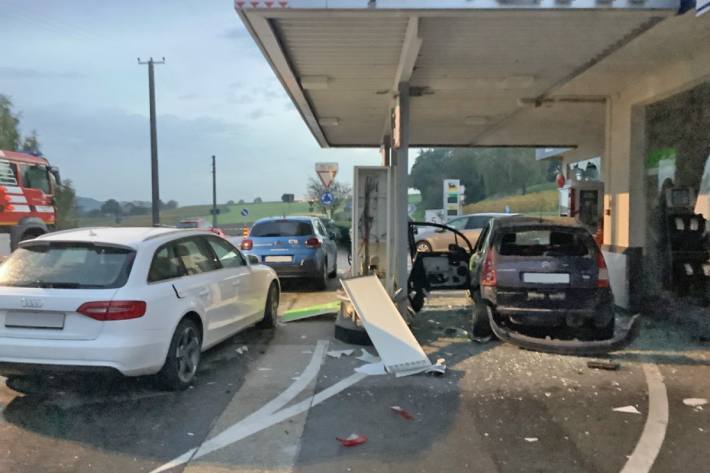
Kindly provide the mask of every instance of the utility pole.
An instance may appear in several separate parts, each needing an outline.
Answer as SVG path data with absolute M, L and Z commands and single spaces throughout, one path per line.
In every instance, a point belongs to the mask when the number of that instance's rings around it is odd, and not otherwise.
M 152 225 L 157 227 L 160 223 L 159 207 L 160 203 L 158 163 L 157 135 L 156 120 L 155 91 L 154 74 L 154 64 L 165 64 L 164 56 L 161 61 L 154 61 L 151 56 L 148 61 L 142 61 L 138 58 L 138 65 L 148 65 L 149 93 L 150 119 L 151 158 L 151 173 L 152 195 Z
M 217 208 L 216 185 L 216 160 L 215 155 L 212 155 L 212 198 L 213 202 L 212 207 L 212 225 L 215 229 L 217 226 Z

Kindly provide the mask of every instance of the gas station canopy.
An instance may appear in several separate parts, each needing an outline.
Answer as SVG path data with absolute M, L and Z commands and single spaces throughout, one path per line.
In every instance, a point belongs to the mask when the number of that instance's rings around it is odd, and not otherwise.
M 410 146 L 502 146 L 577 147 L 581 142 L 602 139 L 604 131 L 604 99 L 623 79 L 625 66 L 655 61 L 652 55 L 678 53 L 664 49 L 663 43 L 646 47 L 647 58 L 635 56 L 618 62 L 618 69 L 604 62 L 679 10 L 679 0 L 449 0 L 379 0 L 294 0 L 286 2 L 236 1 L 236 9 L 285 88 L 321 147 L 379 147 L 388 131 L 389 119 L 399 82 L 409 82 L 411 102 L 410 122 Z

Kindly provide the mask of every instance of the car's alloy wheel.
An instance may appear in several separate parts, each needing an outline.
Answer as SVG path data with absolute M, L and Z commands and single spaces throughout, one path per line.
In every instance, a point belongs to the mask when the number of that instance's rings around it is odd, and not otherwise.
M 426 241 L 420 241 L 416 243 L 416 248 L 418 252 L 431 252 L 432 248 L 430 244 Z
M 196 324 L 192 320 L 185 318 L 178 325 L 172 339 L 166 361 L 159 374 L 163 382 L 169 389 L 178 390 L 186 389 L 194 379 L 198 368 L 201 354 L 201 338 L 199 330 Z
M 185 383 L 189 383 L 193 379 L 198 367 L 200 356 L 200 346 L 199 337 L 194 327 L 187 326 L 182 331 L 175 353 L 178 364 L 178 376 L 180 380 Z

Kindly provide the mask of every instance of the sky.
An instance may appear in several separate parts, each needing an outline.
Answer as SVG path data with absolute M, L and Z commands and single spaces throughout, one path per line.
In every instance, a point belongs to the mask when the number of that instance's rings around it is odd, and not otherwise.
M 150 156 L 147 67 L 137 65 L 137 58 L 166 58 L 166 65 L 155 65 L 161 199 L 176 199 L 181 205 L 211 202 L 210 156 L 217 155 L 219 201 L 260 198 L 277 201 L 283 193 L 304 194 L 308 178 L 315 177 L 314 164 L 321 161 L 337 161 L 340 165 L 339 180 L 352 184 L 352 166 L 380 164 L 377 149 L 320 149 L 266 61 L 234 11 L 232 0 L 134 0 L 112 1 L 80 0 L 0 0 L 0 93 L 10 96 L 21 116 L 22 132 L 37 131 L 45 156 L 61 170 L 63 179 L 72 179 L 78 195 L 97 199 L 150 200 Z

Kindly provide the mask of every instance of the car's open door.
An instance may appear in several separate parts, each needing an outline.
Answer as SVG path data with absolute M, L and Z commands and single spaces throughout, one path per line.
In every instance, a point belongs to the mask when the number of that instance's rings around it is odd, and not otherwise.
M 412 268 L 408 281 L 408 296 L 413 309 L 418 312 L 423 306 L 425 297 L 430 291 L 449 290 L 466 290 L 470 288 L 470 278 L 468 263 L 473 250 L 471 243 L 460 231 L 445 225 L 427 222 L 409 222 L 409 247 L 412 260 Z M 452 231 L 455 236 L 455 243 L 449 246 L 448 251 L 439 251 L 421 252 L 417 251 L 414 238 L 415 230 L 424 227 L 433 227 L 445 231 Z

